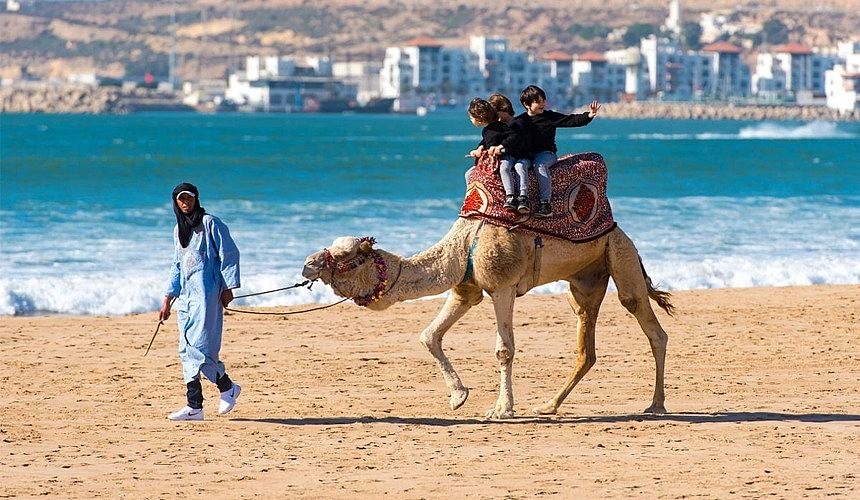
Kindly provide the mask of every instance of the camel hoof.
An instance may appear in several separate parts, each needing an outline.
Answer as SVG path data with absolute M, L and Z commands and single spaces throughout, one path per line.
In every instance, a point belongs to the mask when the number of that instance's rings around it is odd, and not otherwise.
M 458 409 L 464 404 L 468 397 L 469 393 L 468 388 L 463 388 L 465 389 L 453 391 L 450 397 L 450 406 L 452 411 Z
M 653 404 L 653 405 L 649 407 L 644 410 L 644 413 L 659 414 L 663 414 L 668 413 L 663 405 L 659 405 Z
M 542 406 L 534 408 L 533 413 L 540 415 L 553 415 L 557 413 L 557 410 L 555 406 L 548 404 Z
M 513 419 L 515 414 L 513 410 L 500 411 L 495 408 L 485 413 L 485 418 L 498 419 Z

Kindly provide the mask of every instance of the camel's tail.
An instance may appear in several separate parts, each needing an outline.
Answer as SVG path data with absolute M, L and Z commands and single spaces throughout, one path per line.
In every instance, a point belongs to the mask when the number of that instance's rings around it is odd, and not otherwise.
M 653 285 L 651 280 L 646 271 L 640 257 L 640 266 L 647 285 L 648 292 L 648 296 L 657 303 L 657 305 L 663 309 L 668 315 L 673 316 L 675 311 L 675 308 L 670 299 L 673 294 L 659 289 Z

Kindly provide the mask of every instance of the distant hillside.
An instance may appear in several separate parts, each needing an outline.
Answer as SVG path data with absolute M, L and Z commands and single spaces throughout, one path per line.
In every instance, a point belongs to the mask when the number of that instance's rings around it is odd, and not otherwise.
M 445 44 L 466 46 L 470 35 L 507 35 L 512 47 L 539 55 L 554 50 L 576 53 L 622 47 L 619 34 L 636 23 L 659 28 L 668 14 L 668 0 L 579 0 L 552 0 L 487 2 L 483 0 L 331 0 L 314 2 L 307 0 L 251 0 L 231 3 L 208 0 L 175 1 L 175 33 L 171 36 L 171 1 L 111 0 L 96 2 L 56 2 L 21 0 L 19 12 L 0 12 L 0 77 L 65 78 L 68 74 L 93 72 L 112 77 L 139 77 L 148 72 L 158 76 L 166 76 L 170 51 L 173 45 L 177 79 L 220 78 L 248 54 L 328 54 L 340 60 L 382 59 L 385 47 L 402 44 L 415 36 L 430 36 Z M 761 25 L 774 18 L 785 25 L 791 40 L 810 45 L 829 45 L 852 38 L 860 42 L 860 11 L 855 0 L 682 0 L 684 22 L 697 21 L 704 10 L 723 12 L 736 22 Z M 752 44 L 756 37 L 745 35 Z

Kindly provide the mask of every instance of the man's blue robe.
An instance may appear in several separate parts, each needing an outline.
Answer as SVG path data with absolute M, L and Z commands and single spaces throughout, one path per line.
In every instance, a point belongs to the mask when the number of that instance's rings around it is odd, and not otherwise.
M 166 296 L 178 297 L 175 307 L 179 332 L 179 353 L 182 363 L 185 383 L 198 379 L 200 373 L 213 382 L 226 371 L 219 357 L 222 336 L 223 316 L 223 307 L 220 296 L 223 290 L 240 288 L 239 251 L 231 237 L 227 226 L 217 217 L 205 214 L 200 225 L 193 229 L 190 241 L 186 248 L 181 247 L 178 236 L 178 225 L 174 230 L 175 254 Z

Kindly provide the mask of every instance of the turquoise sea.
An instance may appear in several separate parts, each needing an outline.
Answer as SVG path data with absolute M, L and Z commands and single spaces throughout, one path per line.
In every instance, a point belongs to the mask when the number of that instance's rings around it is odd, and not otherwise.
M 242 294 L 299 283 L 303 258 L 342 235 L 375 236 L 380 247 L 409 256 L 440 240 L 455 220 L 464 192 L 463 172 L 471 165 L 464 155 L 480 141 L 480 133 L 461 111 L 441 111 L 424 115 L 273 115 L 156 113 L 119 116 L 39 115 L 0 115 L 0 315 L 27 314 L 112 315 L 156 310 L 160 304 L 172 254 L 171 189 L 184 180 L 199 186 L 202 205 L 227 223 L 242 252 Z M 559 130 L 560 152 L 596 151 L 605 156 L 609 170 L 608 193 L 617 222 L 635 241 L 650 275 L 667 289 L 860 283 L 860 123 L 616 120 L 600 116 L 586 128 Z M 304 289 L 240 300 L 237 305 L 287 305 L 334 300 L 331 290 L 319 283 L 311 291 Z M 559 283 L 539 288 L 531 293 L 559 293 L 565 288 Z

